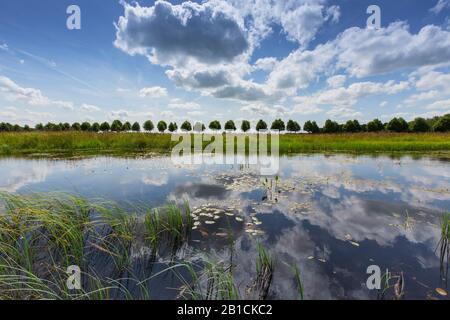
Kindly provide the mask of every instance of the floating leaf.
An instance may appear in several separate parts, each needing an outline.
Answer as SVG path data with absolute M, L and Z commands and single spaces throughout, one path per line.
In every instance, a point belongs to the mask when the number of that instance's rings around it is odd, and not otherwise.
M 352 241 L 348 241 L 354 246 L 359 247 L 360 246 L 359 243 Z
M 215 235 L 219 237 L 226 237 L 229 235 L 226 233 L 216 233 Z
M 447 291 L 441 288 L 437 288 L 435 289 L 438 294 L 442 296 L 446 296 L 448 295 Z

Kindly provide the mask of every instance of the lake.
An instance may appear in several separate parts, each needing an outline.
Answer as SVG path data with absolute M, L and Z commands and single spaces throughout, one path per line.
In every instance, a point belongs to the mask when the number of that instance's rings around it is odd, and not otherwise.
M 238 288 L 244 296 L 250 278 L 254 277 L 258 243 L 262 243 L 276 261 L 268 299 L 298 299 L 298 289 L 292 266 L 298 267 L 304 289 L 305 299 L 377 299 L 380 292 L 366 288 L 367 268 L 372 265 L 379 266 L 382 272 L 389 270 L 394 278 L 403 274 L 406 299 L 446 299 L 435 292 L 436 288 L 447 288 L 441 269 L 439 252 L 436 248 L 440 239 L 440 220 L 443 213 L 450 212 L 450 160 L 434 158 L 334 155 L 312 154 L 280 158 L 280 175 L 268 178 L 260 176 L 258 169 L 248 165 L 204 165 L 182 166 L 172 164 L 171 159 L 164 156 L 152 156 L 131 158 L 99 157 L 72 159 L 38 159 L 0 158 L 0 190 L 20 194 L 55 191 L 73 193 L 89 199 L 97 198 L 112 200 L 132 211 L 134 206 L 142 205 L 156 208 L 172 201 L 180 203 L 187 201 L 196 217 L 196 223 L 186 247 L 177 254 L 177 259 L 193 261 L 205 253 L 226 260 L 233 251 L 234 277 Z M 151 296 L 156 299 L 175 298 L 174 279 L 158 279 L 153 285 L 160 289 L 152 291 Z M 228 229 L 232 229 L 234 241 L 231 245 L 225 235 Z M 390 289 L 385 298 L 393 297 Z M 160 263 L 165 257 L 157 258 Z

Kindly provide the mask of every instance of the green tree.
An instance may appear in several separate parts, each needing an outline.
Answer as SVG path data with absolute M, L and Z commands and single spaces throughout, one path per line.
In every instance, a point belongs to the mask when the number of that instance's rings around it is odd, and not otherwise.
M 144 129 L 147 131 L 152 131 L 154 129 L 154 125 L 152 121 L 151 120 L 147 120 L 144 124 Z
M 44 128 L 43 124 L 41 123 L 39 123 L 35 125 L 35 130 L 42 131 Z
M 157 127 L 158 131 L 162 133 L 163 132 L 167 129 L 167 125 L 165 121 L 159 121 L 157 125 Z
M 244 132 L 246 132 L 250 130 L 251 126 L 249 121 L 245 120 L 243 120 L 241 124 L 241 130 Z
M 122 131 L 123 124 L 122 123 L 120 120 L 114 120 L 111 125 L 111 131 L 117 132 Z
M 323 132 L 326 133 L 336 133 L 340 131 L 340 127 L 338 123 L 329 119 L 328 120 L 327 119 L 323 128 Z
M 175 132 L 178 128 L 176 123 L 174 122 L 172 123 L 171 121 L 168 127 L 169 131 L 171 132 Z
M 192 127 L 190 122 L 188 121 L 186 121 L 182 123 L 181 128 L 182 130 L 187 131 L 192 131 Z
M 6 123 L 5 126 L 5 131 L 9 132 L 13 131 L 13 125 L 9 123 Z
M 44 130 L 49 131 L 56 131 L 55 128 L 56 130 L 56 125 L 53 123 L 48 122 L 44 127 Z M 11 129 L 7 130 L 10 131 L 11 131 Z M 9 126 L 11 126 L 10 124 Z
M 379 132 L 384 130 L 384 126 L 382 122 L 378 119 L 375 119 L 371 121 L 367 124 L 367 131 L 370 132 Z
M 401 118 L 394 118 L 389 122 L 387 126 L 387 130 L 394 132 L 407 132 L 408 130 L 408 124 L 404 119 L 400 117 Z
M 426 132 L 430 131 L 430 127 L 426 120 L 424 118 L 418 117 L 411 122 L 410 126 L 410 130 L 413 132 Z
M 98 132 L 100 131 L 100 127 L 99 123 L 96 122 L 92 124 L 91 130 L 94 132 Z
M 319 133 L 320 131 L 320 129 L 315 121 L 308 121 L 310 120 L 306 121 L 303 127 L 303 130 L 309 133 Z
M 138 122 L 134 122 L 136 123 L 133 123 L 132 127 L 132 131 L 137 132 L 139 132 L 141 128 L 140 129 L 140 124 Z
M 108 122 L 103 122 L 100 126 L 100 130 L 104 132 L 106 132 L 110 130 L 110 126 Z
M 91 128 L 91 124 L 88 122 L 83 122 L 81 125 L 81 130 L 84 131 L 89 131 Z
M 130 121 L 129 123 L 128 121 L 124 123 L 122 127 L 122 131 L 129 131 L 131 130 L 131 126 Z
M 438 132 L 449 132 L 450 130 L 450 115 L 446 115 L 437 120 L 433 127 L 433 131 Z
M 266 122 L 261 119 L 261 120 L 258 121 L 256 126 L 256 130 L 258 131 L 263 130 L 267 130 L 268 127 Z
M 31 128 L 28 126 L 30 125 L 24 125 L 24 129 L 23 127 L 24 131 L 28 131 L 26 132 L 31 131 Z M 70 128 L 70 125 L 69 126 Z
M 285 131 L 286 127 L 284 122 L 280 119 L 275 119 L 277 120 L 274 120 L 271 126 L 271 130 Z
M 301 131 L 301 127 L 298 122 L 297 122 L 293 120 L 289 120 L 287 123 L 286 127 L 287 131 L 292 132 L 297 132 Z
M 228 120 L 225 124 L 224 128 L 226 129 L 224 130 L 230 130 L 235 131 L 236 129 L 236 127 L 234 121 L 230 120 Z
M 221 125 L 219 121 L 217 120 L 212 121 L 209 125 L 209 129 L 214 130 L 221 130 Z
M 346 132 L 351 133 L 360 132 L 361 130 L 361 126 L 358 120 L 350 120 L 346 122 L 346 123 L 343 127 L 343 131 Z
M 69 131 L 71 128 L 70 124 L 66 122 L 67 123 L 65 123 L 62 125 L 63 129 L 63 131 Z
M 78 122 L 74 122 L 76 123 L 73 123 L 71 127 L 72 127 L 72 130 L 77 131 L 81 131 L 81 126 Z

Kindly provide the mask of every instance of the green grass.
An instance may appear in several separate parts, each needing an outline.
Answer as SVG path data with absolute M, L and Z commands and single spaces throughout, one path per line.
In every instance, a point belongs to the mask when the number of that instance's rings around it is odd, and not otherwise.
M 29 133 L 0 133 L 0 154 L 8 155 L 11 154 L 52 153 L 56 152 L 67 153 L 82 151 L 89 152 L 109 152 L 120 151 L 124 152 L 131 151 L 153 151 L 157 152 L 170 150 L 170 135 L 146 134 L 118 133 L 111 133 L 103 134 L 79 132 L 33 132 Z
M 401 134 L 391 133 L 362 133 L 358 134 L 344 134 L 299 135 L 285 135 L 280 138 L 280 153 L 316 152 L 391 152 L 410 152 L 433 151 L 450 151 L 450 134 L 445 134 L 431 133 L 423 134 L 405 133 Z
M 253 285 L 250 290 L 254 292 L 254 297 L 260 300 L 265 300 L 268 296 L 270 287 L 273 279 L 273 275 L 275 263 L 274 260 L 267 250 L 258 242 L 257 249 L 258 253 L 258 257 L 256 263 L 256 278 Z
M 441 238 L 438 244 L 437 248 L 439 248 L 440 254 L 439 253 L 440 259 L 440 270 L 442 279 L 446 282 L 448 278 L 448 272 L 450 257 L 450 213 L 444 213 L 441 218 Z
M 148 290 L 146 283 L 134 278 L 131 266 L 133 262 L 132 247 L 143 248 L 145 244 L 139 240 L 146 236 L 143 220 L 148 209 L 142 208 L 140 212 L 133 213 L 133 208 L 121 208 L 113 203 L 99 200 L 91 201 L 68 194 L 56 193 L 21 195 L 0 192 L 0 299 L 85 299 L 110 298 L 120 292 L 120 297 L 130 299 L 135 297 L 128 289 L 127 284 L 134 281 L 140 288 L 140 297 L 148 297 Z M 164 232 L 173 233 L 178 239 L 180 234 L 187 234 L 182 228 L 191 230 L 190 211 L 186 203 L 182 209 L 171 203 L 161 216 L 163 221 L 167 221 Z M 66 286 L 67 275 L 66 270 L 69 265 L 77 265 L 81 268 L 85 282 L 83 286 L 84 290 L 72 292 Z M 113 262 L 113 271 L 108 274 L 115 276 L 99 276 L 103 268 L 110 266 Z M 178 226 L 180 218 L 183 225 Z M 188 240 L 184 237 L 178 241 Z M 122 275 L 128 275 L 125 280 Z
M 88 200 L 65 193 L 48 193 L 23 195 L 0 193 L 0 300 L 21 299 L 149 299 L 153 279 L 160 281 L 170 280 L 174 274 L 179 281 L 179 287 L 169 287 L 179 292 L 179 298 L 190 299 L 240 299 L 241 295 L 233 275 L 233 264 L 211 255 L 194 251 L 192 256 L 196 256 L 195 262 L 177 260 L 175 250 L 188 243 L 193 221 L 190 208 L 187 202 L 180 206 L 170 203 L 161 208 L 151 210 L 144 206 L 123 208 L 112 202 L 101 200 Z M 273 269 L 273 260 L 262 246 L 258 245 L 257 273 L 255 291 L 256 297 L 265 298 L 270 285 Z M 66 285 L 67 267 L 75 264 L 80 267 L 82 274 L 82 288 L 78 290 L 69 290 Z M 170 254 L 166 255 L 160 247 L 169 248 Z M 150 255 L 141 257 L 139 252 L 143 253 L 151 250 Z M 156 272 L 152 272 L 154 263 L 160 265 Z
M 24 132 L 20 133 L 0 133 L 0 155 L 21 155 L 55 153 L 90 153 L 95 154 L 110 153 L 156 152 L 161 153 L 169 152 L 176 143 L 171 141 L 171 134 L 121 133 L 59 132 Z M 364 153 L 383 152 L 428 152 L 432 151 L 441 152 L 450 151 L 450 133 L 427 133 L 423 134 L 405 133 L 361 133 L 357 134 L 320 134 L 316 135 L 298 134 L 288 134 L 280 136 L 280 154 L 292 154 L 306 152 L 360 152 Z
M 193 226 L 193 221 L 190 208 L 187 202 L 184 203 L 184 211 L 174 203 L 168 203 L 165 208 L 155 209 L 152 213 L 151 211 L 145 215 L 143 223 L 145 231 L 145 238 L 154 250 L 158 250 L 161 244 L 170 245 L 174 249 L 178 248 L 182 243 L 188 239 L 191 230 Z

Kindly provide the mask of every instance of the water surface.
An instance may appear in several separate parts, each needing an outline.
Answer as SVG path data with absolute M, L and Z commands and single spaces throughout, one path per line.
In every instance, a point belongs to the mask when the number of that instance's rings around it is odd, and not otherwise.
M 294 299 L 298 297 L 295 280 L 290 266 L 296 265 L 300 271 L 307 299 L 376 299 L 378 292 L 366 288 L 366 270 L 369 265 L 376 265 L 397 275 L 403 272 L 405 279 L 405 294 L 408 299 L 444 298 L 436 294 L 435 287 L 447 288 L 440 271 L 439 252 L 435 250 L 440 238 L 439 220 L 442 214 L 450 211 L 450 162 L 436 159 L 404 157 L 400 158 L 335 155 L 304 155 L 281 158 L 279 176 L 269 178 L 261 177 L 257 168 L 240 165 L 212 165 L 176 166 L 166 157 L 121 158 L 101 157 L 67 160 L 26 159 L 6 158 L 0 160 L 0 190 L 17 193 L 60 191 L 74 193 L 84 197 L 110 199 L 129 206 L 140 203 L 153 207 L 161 206 L 170 201 L 187 201 L 197 214 L 215 210 L 220 217 L 212 224 L 207 224 L 208 216 L 199 217 L 200 225 L 194 230 L 189 245 L 192 250 L 184 254 L 183 259 L 193 259 L 198 252 L 206 252 L 219 256 L 227 256 L 229 243 L 224 238 L 224 230 L 231 227 L 235 238 L 233 259 L 236 264 L 235 279 L 243 292 L 247 280 L 254 275 L 257 242 L 263 243 L 277 261 L 269 297 L 273 299 Z M 157 298 L 173 297 L 161 293 Z

